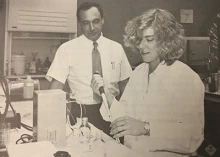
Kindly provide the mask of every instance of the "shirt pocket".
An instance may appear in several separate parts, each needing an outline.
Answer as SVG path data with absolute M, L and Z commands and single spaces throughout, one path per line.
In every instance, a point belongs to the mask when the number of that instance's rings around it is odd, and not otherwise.
M 110 75 L 110 79 L 111 83 L 116 83 L 120 81 L 121 69 L 121 62 L 117 62 L 113 61 L 111 63 L 111 70 L 109 71 L 111 71 Z

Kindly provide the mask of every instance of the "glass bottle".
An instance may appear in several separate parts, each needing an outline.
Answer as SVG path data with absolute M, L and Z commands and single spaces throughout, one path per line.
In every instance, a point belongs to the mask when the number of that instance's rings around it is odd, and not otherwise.
M 82 119 L 82 123 L 79 128 L 81 132 L 81 136 L 80 139 L 81 137 L 80 143 L 89 143 L 91 131 L 91 128 L 89 124 L 88 123 L 88 118 L 87 117 L 83 117 Z
M 48 70 L 51 64 L 50 60 L 49 62 L 49 57 L 46 57 L 45 62 L 43 64 L 43 72 L 46 73 L 47 73 Z
M 210 78 L 209 79 L 209 92 L 216 92 L 216 86 L 215 79 L 215 75 L 216 74 L 212 73 Z
M 35 65 L 36 67 L 36 73 L 39 74 L 42 72 L 42 61 L 39 59 L 38 59 Z
M 35 74 L 36 72 L 36 64 L 35 66 L 36 62 L 37 61 L 32 61 L 30 64 L 29 73 L 31 74 Z
M 24 80 L 23 93 L 23 98 L 26 99 L 32 99 L 33 97 L 34 85 L 34 81 L 29 74 L 28 76 L 27 74 L 27 79 Z
M 212 73 L 216 73 L 217 72 L 218 64 L 218 59 L 213 52 L 210 54 L 209 61 L 209 72 Z

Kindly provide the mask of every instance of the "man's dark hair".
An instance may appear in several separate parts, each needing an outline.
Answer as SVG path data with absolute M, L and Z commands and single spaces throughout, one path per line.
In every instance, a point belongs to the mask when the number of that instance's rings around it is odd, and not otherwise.
M 85 2 L 81 4 L 80 4 L 78 8 L 77 7 L 77 12 L 76 17 L 77 15 L 77 20 L 80 21 L 80 14 L 79 16 L 80 12 L 81 11 L 86 11 L 93 7 L 97 8 L 100 13 L 102 19 L 103 17 L 103 10 L 100 4 L 99 4 L 95 2 Z

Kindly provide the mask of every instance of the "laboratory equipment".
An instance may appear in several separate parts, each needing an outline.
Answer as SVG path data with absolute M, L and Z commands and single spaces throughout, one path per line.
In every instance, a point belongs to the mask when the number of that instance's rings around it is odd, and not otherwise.
M 83 117 L 82 119 L 82 123 L 80 127 L 79 128 L 81 132 L 80 142 L 83 143 L 89 143 L 90 139 L 91 132 L 91 128 L 89 124 L 88 123 L 88 118 L 87 117 Z
M 56 147 L 60 147 L 61 148 L 65 146 L 66 142 L 66 93 L 63 91 L 59 89 L 54 89 L 52 90 L 42 90 L 34 91 L 33 102 L 33 135 L 34 141 L 43 141 L 47 140 L 53 143 Z
M 102 134 L 103 136 L 103 131 L 101 130 L 97 130 L 96 132 L 96 136 L 94 141 L 93 142 L 92 146 L 92 150 L 94 153 L 95 155 L 96 153 L 96 157 L 105 157 L 107 152 L 107 150 L 105 142 L 103 139 Z
M 25 72 L 25 68 L 26 56 L 24 55 L 12 55 L 12 67 L 14 71 L 15 74 L 18 75 L 23 75 Z

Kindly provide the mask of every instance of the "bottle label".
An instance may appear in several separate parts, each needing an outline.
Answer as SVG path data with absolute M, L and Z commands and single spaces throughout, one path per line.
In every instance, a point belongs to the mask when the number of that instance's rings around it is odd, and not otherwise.
M 25 99 L 29 99 L 33 98 L 33 96 L 34 86 L 24 86 L 23 91 L 23 98 Z
M 34 84 L 32 83 L 26 83 L 25 86 L 34 86 Z

